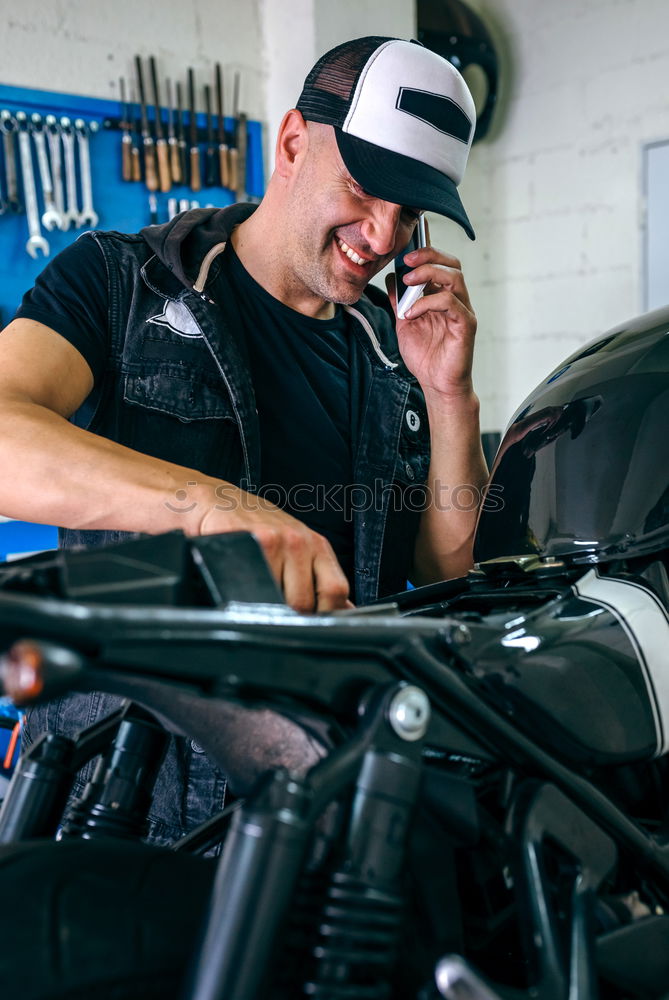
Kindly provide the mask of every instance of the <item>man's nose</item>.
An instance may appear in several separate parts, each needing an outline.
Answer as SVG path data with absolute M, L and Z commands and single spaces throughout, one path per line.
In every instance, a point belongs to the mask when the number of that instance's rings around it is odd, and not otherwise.
M 370 206 L 370 210 L 362 225 L 362 235 L 374 253 L 380 256 L 386 256 L 394 251 L 396 242 L 401 213 L 401 206 L 390 202 L 375 199 Z

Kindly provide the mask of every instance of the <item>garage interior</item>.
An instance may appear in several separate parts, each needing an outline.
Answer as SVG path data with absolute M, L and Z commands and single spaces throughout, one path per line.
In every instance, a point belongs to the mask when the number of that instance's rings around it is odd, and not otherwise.
M 227 0 L 174 3 L 6 0 L 0 110 L 20 168 L 21 114 L 54 115 L 82 158 L 84 140 L 91 156 L 92 205 L 79 181 L 81 223 L 63 232 L 42 225 L 36 255 L 25 252 L 30 231 L 26 212 L 12 210 L 5 140 L 0 175 L 0 326 L 5 327 L 46 262 L 88 228 L 133 232 L 188 208 L 262 199 L 282 116 L 296 102 L 306 73 L 323 52 L 353 37 L 372 35 L 437 40 L 469 83 L 486 132 L 474 140 L 460 193 L 477 234 L 473 242 L 452 220 L 429 214 L 430 241 L 460 259 L 478 321 L 474 370 L 485 455 L 512 506 L 504 520 L 483 519 L 476 567 L 462 586 L 447 580 L 313 625 L 292 619 L 258 551 L 238 543 L 169 538 L 161 551 L 147 537 L 115 559 L 56 554 L 57 528 L 0 516 L 0 677 L 7 697 L 0 699 L 0 804 L 13 772 L 23 783 L 0 818 L 0 868 L 11 901 L 0 921 L 26 927 L 40 908 L 33 940 L 18 932 L 15 958 L 0 943 L 0 996 L 29 1000 L 285 1000 L 302 995 L 338 1000 L 665 1000 L 669 997 L 668 682 L 669 596 L 665 419 L 669 242 L 669 8 L 664 0 Z M 198 752 L 226 761 L 230 746 L 210 733 L 227 728 L 241 746 L 267 727 L 260 757 L 269 769 L 270 745 L 297 740 L 314 773 L 283 772 L 262 786 L 263 767 L 242 776 L 221 817 L 149 860 L 138 834 L 143 800 L 124 768 L 118 824 L 109 784 L 112 770 L 137 751 L 153 764 L 165 753 L 164 732 L 153 716 Z M 19 767 L 21 707 L 78 685 L 89 668 L 93 679 L 114 676 L 109 692 L 140 702 L 66 751 L 68 775 L 87 766 L 89 805 L 67 813 L 47 801 L 45 767 L 59 769 L 58 753 Z M 142 145 L 138 65 L 150 110 L 154 64 L 168 128 L 181 89 L 187 146 L 199 145 L 198 185 L 126 180 L 124 156 Z M 236 143 L 244 174 L 224 185 L 218 160 L 217 67 L 230 145 Z M 540 445 L 496 450 L 510 424 L 538 414 L 550 427 Z M 420 787 L 429 801 L 412 843 L 409 875 L 402 852 Z M 512 507 L 522 492 L 560 503 L 528 518 Z M 310 877 L 330 848 L 356 855 L 325 869 L 326 888 Z M 348 795 L 346 820 L 327 814 L 328 784 Z M 593 416 L 607 404 L 616 418 L 599 438 Z M 344 748 L 365 762 L 353 791 Z M 12 572 L 14 558 L 40 553 L 45 560 Z M 188 131 L 191 82 L 198 122 L 197 140 Z M 92 764 L 112 736 L 116 747 L 93 775 Z M 585 448 L 571 464 L 564 460 L 566 438 Z M 314 765 L 314 746 L 342 750 Z M 595 357 L 609 337 L 621 357 Z M 118 978 L 96 971 L 119 955 Z M 398 916 L 405 888 L 412 910 L 405 924 Z M 42 895 L 54 879 L 66 902 Z M 55 880 L 52 834 L 62 841 Z M 40 216 L 46 207 L 35 151 Z M 428 757 L 435 771 L 419 779 L 420 762 Z M 83 864 L 80 839 L 96 841 Z M 225 559 L 244 567 L 224 578 Z M 650 379 L 629 389 L 629 372 Z M 636 346 L 652 342 L 652 363 Z M 617 534 L 607 549 L 598 529 Z M 89 955 L 82 942 L 96 924 Z

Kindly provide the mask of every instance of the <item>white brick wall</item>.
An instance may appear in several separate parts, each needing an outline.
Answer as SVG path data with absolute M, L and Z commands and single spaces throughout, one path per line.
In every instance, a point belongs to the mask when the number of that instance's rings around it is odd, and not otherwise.
M 500 429 L 525 396 L 564 356 L 601 332 L 642 311 L 642 241 L 643 233 L 642 150 L 645 143 L 669 138 L 669 3 L 659 0 L 467 0 L 481 13 L 499 42 L 504 74 L 494 136 L 474 146 L 462 195 L 478 235 L 473 245 L 449 223 L 433 223 L 433 242 L 461 256 L 479 320 L 476 381 L 481 398 L 483 430 Z
M 235 3 L 230 0 L 190 0 L 186 4 L 169 0 L 162 5 L 142 0 L 116 0 L 112 3 L 88 2 L 84 0 L 57 0 L 53 4 L 39 0 L 0 0 L 3 28 L 3 51 L 0 83 L 114 99 L 119 97 L 118 78 L 123 75 L 134 80 L 134 55 L 155 55 L 162 78 L 167 75 L 184 79 L 186 66 L 193 65 L 199 72 L 200 84 L 204 83 L 204 72 L 213 77 L 213 65 L 219 60 L 228 72 L 228 114 L 231 110 L 233 71 L 239 69 L 242 73 L 242 98 L 247 112 L 254 118 L 262 117 L 264 109 L 259 39 L 261 32 L 258 0 Z

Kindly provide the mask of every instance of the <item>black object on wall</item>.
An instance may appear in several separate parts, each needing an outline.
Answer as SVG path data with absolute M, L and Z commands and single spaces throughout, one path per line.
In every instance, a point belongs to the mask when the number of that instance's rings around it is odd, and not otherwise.
M 477 142 L 488 133 L 496 104 L 499 74 L 498 57 L 492 38 L 482 19 L 461 0 L 418 0 L 417 7 L 418 39 L 427 47 L 446 58 L 462 73 L 472 92 L 477 110 L 477 123 L 473 142 Z

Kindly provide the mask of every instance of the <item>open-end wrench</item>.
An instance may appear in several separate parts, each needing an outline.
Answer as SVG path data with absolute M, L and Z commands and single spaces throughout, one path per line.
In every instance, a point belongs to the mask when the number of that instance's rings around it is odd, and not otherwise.
M 1 175 L 2 172 L 0 172 L 0 215 L 3 215 L 9 211 L 10 209 L 9 203 L 7 198 L 5 198 L 5 192 L 4 179 Z
M 37 195 L 33 171 L 32 156 L 29 132 L 27 130 L 27 118 L 24 112 L 17 112 L 16 117 L 22 177 L 29 233 L 29 238 L 26 244 L 26 250 L 31 257 L 36 258 L 39 250 L 46 257 L 50 252 L 48 241 L 41 235 Z
M 74 135 L 69 117 L 61 117 L 60 123 L 64 154 L 66 183 L 66 209 L 62 217 L 62 229 L 69 229 L 71 223 L 76 228 L 79 224 L 79 213 L 77 203 L 76 170 L 75 159 Z
M 62 226 L 62 218 L 55 205 L 51 173 L 48 160 L 46 145 L 46 138 L 42 118 L 38 113 L 32 113 L 30 131 L 32 135 L 36 150 L 45 210 L 41 216 L 42 225 L 49 231 Z
M 18 188 L 16 166 L 15 139 L 14 137 L 17 127 L 16 121 L 9 111 L 3 109 L 0 113 L 0 132 L 2 130 L 7 188 L 7 199 L 9 210 L 20 214 L 24 209 L 18 195 Z
M 94 228 L 98 222 L 98 216 L 94 210 L 93 202 L 88 131 L 88 127 L 83 119 L 77 118 L 74 123 L 79 150 L 80 172 L 82 195 L 82 210 L 79 216 L 78 227 L 82 227 L 87 223 Z
M 56 209 L 60 217 L 60 229 L 67 228 L 67 224 L 62 223 L 65 210 L 63 188 L 61 143 L 60 130 L 56 117 L 50 113 L 45 119 L 46 131 L 50 154 L 54 201 Z
M 4 196 L 5 192 L 2 180 L 0 176 L 0 215 L 6 214 L 9 210 L 9 205 L 7 200 Z

